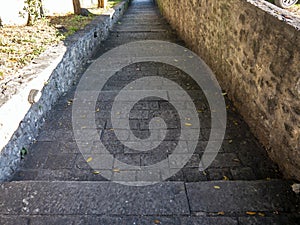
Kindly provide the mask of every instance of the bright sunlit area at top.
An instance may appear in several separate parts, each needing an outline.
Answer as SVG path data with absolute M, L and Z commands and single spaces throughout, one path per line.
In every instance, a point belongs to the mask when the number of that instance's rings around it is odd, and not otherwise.
M 77 31 L 83 28 L 94 19 L 95 16 L 103 14 L 122 1 L 120 0 L 10 0 L 5 2 L 0 8 L 0 57 L 1 61 L 0 66 L 0 80 L 15 74 L 20 69 L 25 66 L 49 47 L 56 44 L 60 41 L 65 39 Z

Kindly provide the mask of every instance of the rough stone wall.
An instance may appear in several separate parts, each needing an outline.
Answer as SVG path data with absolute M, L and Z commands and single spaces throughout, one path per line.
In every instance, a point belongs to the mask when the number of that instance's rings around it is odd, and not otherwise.
M 292 15 L 262 0 L 158 0 L 157 3 L 161 11 L 188 46 L 198 54 L 210 67 L 216 75 L 222 88 L 226 90 L 230 98 L 249 125 L 256 136 L 267 149 L 270 156 L 280 167 L 287 177 L 300 180 L 300 34 L 299 30 L 300 20 L 295 18 L 291 21 Z
M 84 30 L 78 32 L 71 36 L 63 43 L 53 48 L 49 49 L 34 61 L 39 65 L 35 69 L 36 73 L 31 76 L 32 82 L 36 82 L 35 85 L 42 81 L 37 78 L 45 73 L 49 73 L 49 78 L 47 82 L 43 84 L 42 95 L 38 102 L 32 105 L 22 120 L 13 122 L 19 123 L 18 127 L 10 138 L 10 139 L 2 150 L 0 148 L 0 182 L 7 180 L 18 166 L 20 162 L 20 152 L 23 147 L 27 149 L 36 139 L 39 130 L 45 122 L 45 118 L 59 97 L 68 91 L 78 79 L 79 76 L 87 62 L 98 49 L 100 42 L 106 39 L 109 33 L 109 29 L 116 23 L 127 7 L 130 0 L 127 0 L 122 2 L 109 11 L 106 15 L 97 16 Z M 32 70 L 32 66 L 30 65 L 24 69 L 24 73 L 28 70 Z M 15 99 L 12 96 L 6 103 Z M 20 86 L 21 90 L 26 88 L 26 86 Z M 16 101 L 11 104 L 19 104 Z M 2 112 L 0 107 L 0 117 Z M 26 98 L 22 101 L 27 102 Z M 0 134 L 2 128 L 0 125 Z M 21 91 L 16 93 L 17 96 Z M 29 85 L 29 81 L 28 83 L 23 85 Z M 20 96 L 22 99 L 24 96 Z M 19 112 L 13 112 L 17 114 Z M 2 139 L 0 142 L 2 144 Z

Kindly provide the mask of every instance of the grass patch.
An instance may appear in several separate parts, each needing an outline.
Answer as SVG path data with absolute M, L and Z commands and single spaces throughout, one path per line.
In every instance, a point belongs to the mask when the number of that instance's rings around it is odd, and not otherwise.
M 69 36 L 73 34 L 79 30 L 83 29 L 87 24 L 91 22 L 96 14 L 91 14 L 88 16 L 83 16 L 79 15 L 69 14 L 70 15 L 59 16 L 55 16 L 47 17 L 48 23 L 51 27 L 52 26 L 57 29 L 57 35 L 60 39 L 64 39 Z

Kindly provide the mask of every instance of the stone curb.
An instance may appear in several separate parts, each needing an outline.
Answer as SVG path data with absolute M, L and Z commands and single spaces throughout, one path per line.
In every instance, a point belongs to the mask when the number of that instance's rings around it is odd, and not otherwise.
M 83 30 L 76 33 L 63 42 L 54 47 L 48 49 L 30 65 L 23 70 L 26 71 L 34 71 L 34 74 L 30 74 L 26 84 L 20 86 L 15 94 L 0 107 L 0 150 L 0 181 L 4 181 L 8 180 L 10 175 L 16 170 L 20 161 L 20 152 L 22 148 L 28 148 L 34 142 L 39 130 L 44 123 L 45 118 L 59 97 L 70 89 L 79 76 L 88 60 L 97 50 L 101 41 L 106 39 L 112 26 L 116 23 L 127 7 L 130 0 L 125 0 L 112 9 L 108 10 L 105 14 L 98 16 Z

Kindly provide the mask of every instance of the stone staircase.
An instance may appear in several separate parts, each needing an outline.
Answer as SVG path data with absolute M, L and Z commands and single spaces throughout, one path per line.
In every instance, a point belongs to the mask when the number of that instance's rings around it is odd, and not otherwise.
M 300 224 L 299 197 L 291 189 L 292 181 L 284 180 L 277 167 L 267 156 L 266 152 L 253 135 L 230 101 L 225 97 L 227 109 L 227 129 L 221 149 L 211 166 L 201 173 L 198 167 L 209 137 L 210 111 L 203 95 L 193 80 L 180 70 L 169 65 L 151 62 L 145 62 L 131 65 L 123 69 L 112 78 L 103 89 L 107 91 L 97 103 L 96 123 L 101 134 L 99 140 L 107 145 L 112 155 L 119 160 L 132 165 L 145 166 L 150 165 L 167 157 L 172 153 L 172 146 L 176 136 L 172 136 L 159 152 L 146 153 L 136 152 L 121 145 L 112 133 L 114 132 L 110 119 L 110 112 L 115 94 L 130 81 L 145 76 L 160 75 L 175 81 L 187 90 L 197 107 L 201 124 L 201 134 L 196 149 L 188 163 L 173 176 L 158 183 L 146 186 L 128 186 L 113 182 L 109 180 L 123 181 L 117 178 L 121 172 L 138 179 L 138 175 L 124 169 L 117 168 L 114 163 L 111 168 L 95 170 L 89 166 L 76 145 L 72 127 L 72 104 L 76 87 L 60 99 L 49 116 L 37 140 L 29 150 L 19 169 L 11 180 L 0 185 L 0 224 L 31 224 L 77 224 L 152 224 L 209 225 L 216 224 L 220 225 L 285 224 Z M 184 45 L 160 14 L 151 0 L 134 0 L 121 20 L 114 27 L 107 41 L 101 44 L 94 60 L 106 52 L 120 45 L 134 41 L 145 40 L 162 40 Z M 171 123 L 177 120 L 177 115 L 164 100 L 154 98 L 144 100 L 135 106 L 130 117 L 131 128 L 137 136 L 144 139 L 148 134 L 150 115 L 159 115 Z M 151 176 L 162 177 L 159 171 L 150 171 L 145 180 Z M 178 129 L 175 124 L 169 127 L 173 132 Z M 104 178 L 103 173 L 110 174 L 111 179 Z M 170 162 L 170 170 L 177 169 Z

